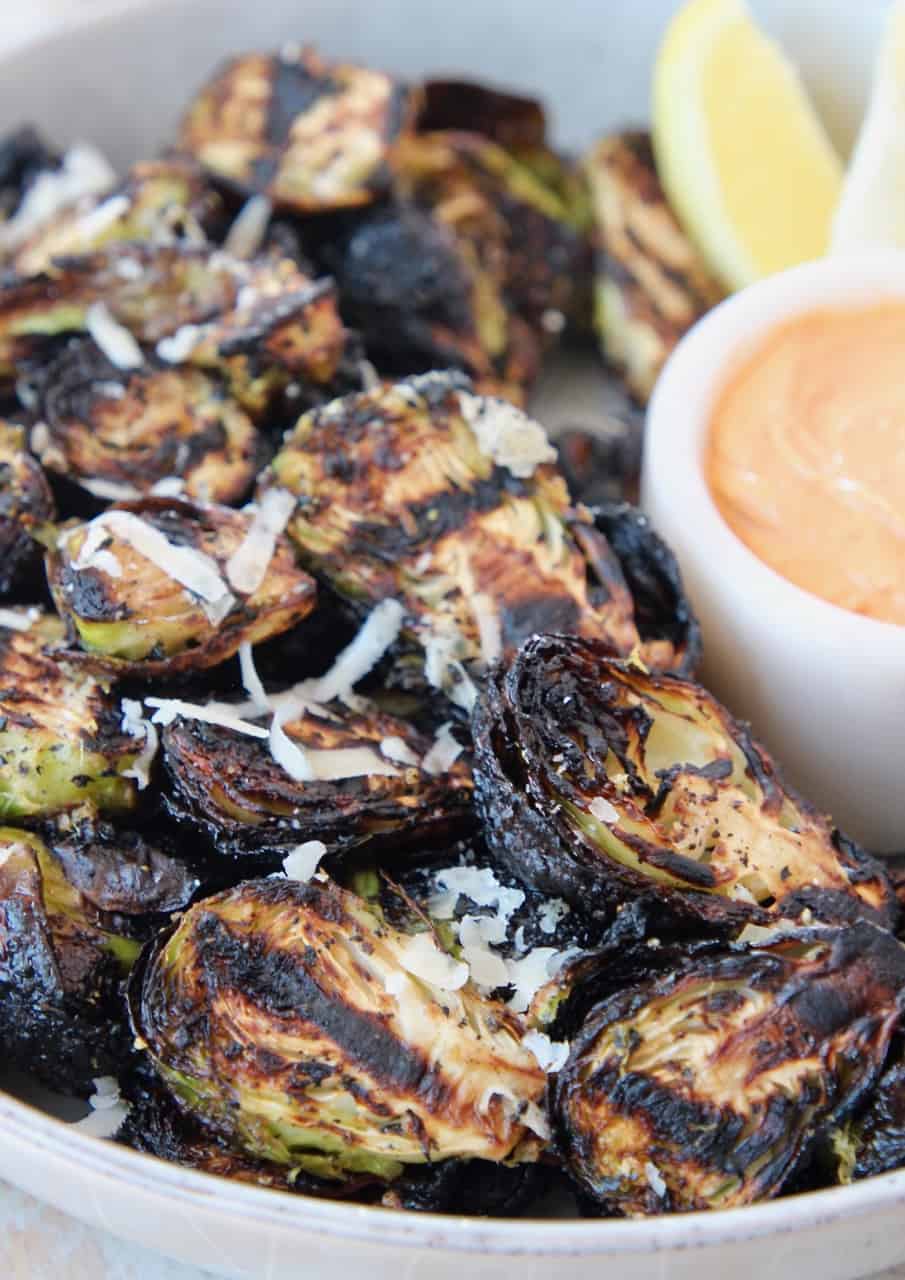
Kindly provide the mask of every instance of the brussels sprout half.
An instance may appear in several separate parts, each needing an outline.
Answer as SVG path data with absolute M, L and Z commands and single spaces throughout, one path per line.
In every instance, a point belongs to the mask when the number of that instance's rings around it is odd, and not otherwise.
M 58 611 L 67 623 L 70 638 L 78 647 L 69 654 L 97 670 L 132 673 L 147 677 L 214 666 L 236 653 L 242 643 L 252 644 L 284 632 L 308 615 L 316 603 L 313 581 L 297 567 L 290 542 L 281 534 L 263 549 L 259 584 L 251 592 L 233 590 L 231 558 L 253 538 L 253 514 L 211 505 L 197 506 L 181 501 L 148 498 L 140 502 L 119 504 L 87 523 L 66 529 L 47 558 L 47 576 Z
M 36 617 L 24 631 L 0 625 L 0 817 L 7 819 L 47 817 L 90 801 L 104 812 L 116 813 L 130 810 L 136 805 L 136 780 L 128 775 L 140 753 L 135 737 L 121 730 L 122 713 L 117 701 L 109 693 L 109 683 L 67 663 L 57 650 L 66 632 L 60 619 L 45 615 Z
M 728 927 L 783 916 L 839 921 L 863 915 L 887 926 L 894 922 L 898 907 L 882 866 L 833 830 L 827 820 L 783 786 L 768 755 L 710 694 L 692 682 L 614 660 L 599 642 L 564 636 L 536 636 L 526 642 L 508 669 L 493 671 L 474 718 L 476 796 L 490 847 L 514 875 L 606 917 L 620 902 L 648 893 L 666 917 L 694 919 Z
M 129 243 L 54 262 L 44 274 L 0 286 L 0 378 L 15 378 L 25 366 L 41 362 L 42 345 L 63 333 L 86 330 L 91 324 L 92 308 L 102 304 L 111 318 L 145 346 L 155 345 L 164 363 L 197 365 L 223 374 L 232 392 L 250 412 L 261 413 L 291 379 L 300 376 L 318 383 L 330 381 L 345 350 L 345 333 L 337 311 L 332 283 L 308 278 L 291 259 L 268 255 L 246 262 L 207 247 Z
M 147 241 L 166 244 L 179 239 L 201 244 L 205 238 L 205 228 L 219 211 L 220 199 L 205 182 L 200 168 L 185 157 L 171 157 L 134 165 L 125 180 L 110 192 L 90 195 L 65 206 L 31 235 L 14 255 L 12 265 L 19 276 L 27 276 L 48 270 L 56 258 L 87 254 L 115 243 Z
M 325 879 L 304 883 L 269 879 L 247 883 L 197 905 L 153 945 L 131 987 L 132 1024 L 160 1074 L 189 1112 L 252 1156 L 338 1180 L 364 1172 L 392 1181 L 407 1166 L 453 1158 L 516 1159 L 545 1082 L 542 1071 L 520 1042 L 521 1024 L 502 1006 L 480 997 L 465 979 L 467 970 L 440 951 L 430 932 L 408 936 L 386 925 L 378 911 Z
M 13 828 L 0 828 L 0 1046 L 7 1060 L 39 1076 L 58 1092 L 89 1094 L 93 1077 L 117 1072 L 131 1051 L 120 982 L 137 958 L 142 947 L 135 935 L 149 937 L 162 912 L 186 906 L 197 883 L 180 864 L 133 833 L 120 836 L 112 828 L 85 816 L 64 829 L 46 828 L 43 837 Z
M 43 586 L 42 548 L 33 535 L 56 518 L 54 500 L 42 468 L 26 449 L 24 428 L 0 420 L 0 597 L 16 594 L 29 598 L 37 598 Z
M 461 757 L 436 774 L 423 768 L 432 741 L 396 717 L 373 710 L 353 711 L 335 702 L 323 709 L 300 709 L 280 726 L 292 745 L 300 749 L 315 778 L 296 781 L 275 759 L 269 742 L 210 724 L 179 718 L 162 733 L 164 762 L 169 781 L 165 800 L 172 815 L 203 831 L 217 854 L 282 858 L 293 846 L 315 839 L 324 843 L 329 854 L 363 846 L 399 849 L 416 842 L 419 848 L 448 842 L 473 827 L 470 766 Z
M 418 96 L 383 73 L 349 64 L 327 62 L 312 49 L 286 47 L 280 55 L 244 54 L 223 66 L 192 101 L 183 120 L 180 145 L 213 175 L 244 192 L 264 194 L 279 206 L 310 213 L 368 204 L 389 186 L 387 161 L 400 136 L 410 128 Z
M 501 292 L 501 307 L 511 307 L 540 332 L 554 334 L 574 307 L 587 249 L 582 229 L 576 224 L 574 212 L 555 189 L 541 181 L 531 169 L 489 138 L 466 132 L 440 131 L 402 139 L 392 158 L 397 193 L 429 212 L 467 249 L 487 282 L 494 281 Z M 558 322 L 550 325 L 550 317 L 558 315 Z
M 32 445 L 47 468 L 77 482 L 99 498 L 135 498 L 153 490 L 161 481 L 181 481 L 186 498 L 227 504 L 239 501 L 251 487 L 257 467 L 259 443 L 257 431 L 245 411 L 229 397 L 220 379 L 192 367 L 123 370 L 113 364 L 91 340 L 73 340 L 44 370 L 36 410 L 43 425 L 32 433 Z
M 480 666 L 512 651 L 527 636 L 538 630 L 574 631 L 605 638 L 615 651 L 628 653 L 638 639 L 632 618 L 632 601 L 617 564 L 601 538 L 594 568 L 604 581 L 598 594 L 589 582 L 587 563 L 569 527 L 574 515 L 543 429 L 509 404 L 477 396 L 453 376 L 433 374 L 343 399 L 303 416 L 271 466 L 276 481 L 300 497 L 288 529 L 305 562 L 360 610 L 392 595 L 406 606 L 408 634 L 425 650 L 428 680 L 465 704 L 463 663 Z
M 649 134 L 630 131 L 600 140 L 584 159 L 584 170 L 590 186 L 597 257 L 595 296 L 595 325 L 606 360 L 623 375 L 627 389 L 644 405 L 669 354 L 690 326 L 725 295 L 718 281 L 713 278 L 671 211 L 658 179 Z
M 612 1212 L 638 1214 L 738 1207 L 776 1195 L 805 1160 L 816 1138 L 851 1111 L 875 1084 L 902 1008 L 905 983 L 905 951 L 891 935 L 862 920 L 847 928 L 791 935 L 768 947 L 697 959 L 674 973 L 612 997 L 594 1012 L 573 1044 L 567 1064 L 554 1083 L 551 1107 L 561 1149 L 573 1176 L 584 1191 Z

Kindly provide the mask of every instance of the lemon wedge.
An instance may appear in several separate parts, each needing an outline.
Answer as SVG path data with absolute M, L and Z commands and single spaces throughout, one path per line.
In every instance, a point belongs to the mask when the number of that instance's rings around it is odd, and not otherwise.
M 826 253 L 842 183 L 842 166 L 794 68 L 776 44 L 758 29 L 742 0 L 689 0 L 672 21 L 657 55 L 653 88 L 653 140 L 659 176 L 676 215 L 714 273 L 731 289 Z
M 893 7 L 877 61 L 868 107 L 845 180 L 833 228 L 832 252 L 847 252 L 880 247 L 905 247 L 905 3 L 900 0 Z

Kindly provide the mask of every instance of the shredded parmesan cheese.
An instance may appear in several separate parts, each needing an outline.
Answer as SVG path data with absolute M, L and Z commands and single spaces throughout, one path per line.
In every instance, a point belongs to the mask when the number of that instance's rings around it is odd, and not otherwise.
M 404 610 L 399 601 L 391 598 L 377 604 L 351 643 L 341 652 L 328 672 L 311 683 L 310 694 L 316 701 L 326 702 L 347 696 L 358 682 L 374 668 L 398 637 L 404 617 Z
M 283 871 L 288 879 L 306 883 L 311 879 L 318 867 L 319 862 L 325 855 L 327 851 L 325 844 L 318 840 L 311 840 L 295 847 L 283 861 Z
M 399 764 L 415 767 L 419 767 L 421 763 L 419 758 L 400 736 L 389 736 L 382 739 L 380 746 L 381 753 L 389 760 Z
M 409 973 L 425 982 L 445 990 L 458 990 L 468 981 L 469 971 L 467 964 L 455 960 L 439 948 L 432 934 L 425 932 L 408 938 L 400 951 L 400 962 Z
M 603 797 L 595 797 L 591 802 L 589 806 L 589 810 L 592 815 L 600 821 L 607 824 L 618 822 L 619 816 L 618 812 L 614 806 Z
M 539 465 L 555 462 L 557 455 L 542 426 L 513 405 L 505 401 L 460 391 L 458 395 L 462 414 L 474 433 L 480 450 L 498 465 L 507 468 L 515 478 L 528 479 Z
M 23 632 L 30 630 L 34 623 L 40 615 L 40 609 L 34 606 L 23 609 L 7 608 L 0 608 L 0 626 L 12 630 Z
M 551 1139 L 551 1132 L 547 1118 L 541 1108 L 535 1102 L 528 1102 L 525 1107 L 520 1117 L 525 1126 L 530 1129 L 542 1139 L 547 1140 Z
M 87 196 L 103 194 L 116 182 L 116 174 L 101 153 L 90 144 L 76 143 L 64 154 L 60 168 L 42 172 L 28 188 L 14 216 L 0 226 L 0 250 L 11 252 L 19 247 L 64 208 Z
M 554 1042 L 541 1032 L 531 1029 L 523 1036 L 522 1043 L 533 1055 L 541 1068 L 548 1074 L 558 1072 L 565 1064 L 569 1055 L 570 1047 L 567 1042 Z
M 264 580 L 275 551 L 277 540 L 282 533 L 296 505 L 296 497 L 287 490 L 273 487 L 265 492 L 254 513 L 247 532 L 243 540 L 227 561 L 226 578 L 234 590 L 244 595 L 253 595 Z
M 86 313 L 86 327 L 91 337 L 111 362 L 119 368 L 126 370 L 141 368 L 145 362 L 141 349 L 132 334 L 115 319 L 103 302 L 98 301 L 89 306 Z
M 292 713 L 292 707 L 287 707 L 274 713 L 269 733 L 269 747 L 274 760 L 294 781 L 315 781 L 315 774 L 306 751 L 286 735 L 283 725 Z
M 119 1085 L 114 1077 L 99 1077 L 92 1081 L 95 1092 L 89 1099 L 90 1112 L 83 1118 L 70 1126 L 85 1134 L 98 1138 L 112 1138 L 119 1130 L 129 1111 L 129 1105 L 121 1099 Z
M 80 486 L 96 497 L 106 500 L 115 501 L 128 501 L 141 497 L 141 492 L 136 487 L 126 483 L 107 480 L 99 477 L 81 477 L 78 482 Z
M 421 763 L 422 771 L 432 775 L 437 775 L 448 772 L 464 749 L 463 745 L 456 740 L 452 733 L 452 722 L 445 722 L 438 730 L 433 743 Z
M 273 209 L 271 202 L 265 195 L 257 194 L 247 200 L 230 226 L 222 245 L 223 252 L 236 259 L 250 259 L 258 252 L 262 245 Z
M 267 693 L 255 667 L 252 646 L 249 642 L 243 642 L 239 648 L 239 656 L 241 677 L 244 689 L 248 693 L 255 710 L 263 714 L 269 712 L 270 705 Z
M 156 709 L 152 719 L 155 724 L 168 725 L 178 718 L 195 720 L 220 726 L 248 736 L 264 739 L 268 737 L 268 730 L 258 725 L 252 724 L 236 715 L 227 704 L 209 703 L 205 705 L 194 704 L 180 699 L 170 699 L 158 697 L 145 697 L 144 705 Z
M 166 363 L 177 364 L 185 362 L 191 355 L 205 334 L 202 326 L 191 324 L 187 324 L 182 326 L 172 334 L 158 341 L 155 349 L 158 358 Z
M 157 753 L 159 742 L 157 731 L 153 723 L 142 716 L 142 704 L 136 700 L 126 698 L 122 700 L 122 712 L 121 727 L 123 732 L 135 737 L 144 737 L 145 745 L 129 769 L 123 772 L 122 777 L 133 778 L 137 781 L 139 791 L 146 789 L 150 782 L 150 770 Z
M 478 628 L 482 659 L 485 666 L 489 666 L 499 658 L 502 652 L 501 623 L 499 613 L 491 596 L 485 592 L 478 592 L 470 598 L 471 609 Z

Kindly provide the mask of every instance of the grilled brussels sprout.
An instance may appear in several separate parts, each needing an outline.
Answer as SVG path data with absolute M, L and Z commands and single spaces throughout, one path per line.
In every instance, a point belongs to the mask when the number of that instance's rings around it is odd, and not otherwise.
M 280 55 L 245 54 L 221 68 L 190 105 L 183 121 L 180 145 L 216 177 L 246 193 L 263 193 L 279 206 L 309 213 L 368 204 L 387 187 L 389 178 L 387 163 L 397 139 L 409 129 L 417 106 L 417 95 L 385 74 L 349 64 L 329 64 L 311 48 L 286 47 Z
M 40 358 L 41 348 L 59 334 L 90 328 L 98 336 L 98 307 L 109 331 L 111 319 L 144 346 L 157 344 L 158 357 L 170 364 L 190 363 L 223 373 L 232 391 L 251 412 L 259 412 L 292 377 L 303 376 L 317 382 L 327 382 L 337 369 L 346 341 L 329 281 L 310 281 L 291 260 L 267 256 L 246 263 L 209 249 L 182 245 L 126 244 L 55 262 L 44 274 L 22 281 L 14 280 L 0 291 L 0 379 L 13 377 Z M 133 363 L 132 350 L 123 364 Z
M 157 1069 L 188 1111 L 248 1154 L 338 1181 L 363 1171 L 392 1181 L 406 1166 L 454 1158 L 505 1160 L 536 1155 L 535 1143 L 519 1151 L 544 1086 L 544 1076 L 520 1041 L 521 1024 L 501 1006 L 481 998 L 466 980 L 467 970 L 440 951 L 430 933 L 409 936 L 389 927 L 374 908 L 328 881 L 296 882 L 271 880 L 247 883 L 195 906 L 152 947 L 131 991 L 133 1024 Z
M 200 721 L 178 719 L 162 734 L 165 766 L 170 781 L 166 802 L 172 814 L 203 830 L 218 855 L 276 855 L 276 862 L 298 843 L 317 839 L 332 853 L 363 845 L 400 848 L 415 841 L 420 846 L 448 842 L 473 826 L 470 767 L 462 758 L 435 774 L 422 767 L 432 742 L 396 717 L 374 711 L 351 711 L 337 702 L 319 711 L 302 709 L 280 725 L 293 746 L 300 748 L 314 779 L 297 781 L 275 760 L 268 742 Z
M 186 906 L 197 884 L 180 863 L 133 833 L 122 835 L 84 815 L 63 830 L 48 829 L 43 840 L 36 834 L 12 828 L 0 828 L 0 1047 L 6 1059 L 40 1076 L 58 1091 L 89 1094 L 93 1077 L 116 1072 L 132 1049 L 119 986 L 141 951 L 140 937 L 149 936 L 162 913 Z
M 26 450 L 24 428 L 0 420 L 0 598 L 15 594 L 35 598 L 43 584 L 42 560 L 43 550 L 32 534 L 55 518 L 54 500 L 41 467 Z
M 630 391 L 642 404 L 646 402 L 664 362 L 679 340 L 697 319 L 721 299 L 723 292 L 681 229 L 668 204 L 657 176 L 649 135 L 637 131 L 608 137 L 597 143 L 586 158 L 584 167 L 590 184 L 597 249 L 596 326 L 605 357 L 622 374 Z
M 462 368 L 482 392 L 501 395 L 520 405 L 539 371 L 541 350 L 538 337 L 523 319 L 506 306 L 496 265 L 482 265 L 471 245 L 461 241 L 429 211 L 401 202 L 382 204 L 344 226 L 320 248 L 319 259 L 337 280 L 344 318 L 363 335 L 367 348 L 382 370 L 402 375 L 442 368 Z
M 532 324 L 539 326 L 547 312 L 568 313 L 572 308 L 579 266 L 586 250 L 581 228 L 575 222 L 573 209 L 511 154 L 490 139 L 471 133 L 447 131 L 413 136 L 400 141 L 393 158 L 397 192 L 434 216 L 472 256 L 489 291 L 495 285 L 501 295 L 499 306 L 513 308 Z
M 0 815 L 5 819 L 46 817 L 91 801 L 104 812 L 124 812 L 136 806 L 136 779 L 130 774 L 141 751 L 135 737 L 121 728 L 122 713 L 106 682 L 66 663 L 52 648 L 62 643 L 65 628 L 58 618 L 45 615 L 27 621 L 27 629 L 19 630 L 0 625 Z
M 538 630 L 573 631 L 606 638 L 616 651 L 628 653 L 638 639 L 632 618 L 632 601 L 616 563 L 601 541 L 595 569 L 606 577 L 600 602 L 588 582 L 587 564 L 569 528 L 569 498 L 561 477 L 551 464 L 555 456 L 542 429 L 509 404 L 475 396 L 455 376 L 429 375 L 342 399 L 302 417 L 271 466 L 275 479 L 301 499 L 288 527 L 305 563 L 360 609 L 393 595 L 405 605 L 409 635 L 425 650 L 427 679 L 465 706 L 473 693 L 462 664 L 477 665 L 513 651 L 523 638 Z
M 257 432 L 248 415 L 228 396 L 220 380 L 192 367 L 124 370 L 114 365 L 90 339 L 73 340 L 45 369 L 37 409 L 42 425 L 32 433 L 32 444 L 47 469 L 77 482 L 100 499 L 138 498 L 163 481 L 179 480 L 188 499 L 223 503 L 238 502 L 250 489 L 256 469 L 259 442 Z
M 623 502 L 608 502 L 594 507 L 591 512 L 595 529 L 604 535 L 607 544 L 617 559 L 633 600 L 635 622 L 641 642 L 641 650 L 645 665 L 683 675 L 693 674 L 702 657 L 702 641 L 699 623 L 684 592 L 680 571 L 674 554 L 653 529 L 648 519 L 638 508 Z M 590 558 L 594 548 L 588 547 Z
M 892 1063 L 883 1074 L 872 1093 L 863 1112 L 835 1131 L 831 1139 L 838 1166 L 838 1180 L 846 1183 L 905 1167 L 905 1062 L 900 1041 L 892 1057 Z
M 287 630 L 310 613 L 316 596 L 313 582 L 296 566 L 290 542 L 280 534 L 259 550 L 254 515 L 223 507 L 194 505 L 176 500 L 149 499 L 112 508 L 89 522 L 66 529 L 47 559 L 48 580 L 59 613 L 67 621 L 70 639 L 95 670 L 128 671 L 147 677 L 214 666 L 236 653 L 242 643 L 252 644 Z M 248 550 L 258 563 L 257 584 L 251 590 L 248 579 L 238 585 L 235 556 Z
M 545 147 L 546 143 L 547 121 L 542 103 L 535 99 L 502 91 L 477 82 L 461 80 L 431 79 L 422 85 L 422 100 L 417 119 L 417 132 L 427 134 L 451 131 L 478 134 L 490 139 L 510 151 Z
M 605 916 L 618 904 L 643 893 L 651 895 L 666 918 L 699 920 L 726 927 L 783 916 L 839 921 L 863 915 L 889 926 L 896 918 L 896 901 L 881 866 L 832 829 L 826 819 L 783 786 L 768 755 L 710 694 L 694 683 L 613 660 L 599 642 L 553 635 L 529 638 L 509 668 L 492 672 L 474 718 L 476 795 L 488 842 L 499 859 L 523 880 Z
M 14 256 L 12 265 L 19 276 L 33 275 L 48 269 L 56 258 L 87 254 L 114 243 L 148 241 L 165 244 L 180 239 L 203 244 L 206 228 L 220 211 L 219 197 L 205 184 L 200 169 L 186 158 L 174 158 L 135 164 L 126 179 L 109 193 L 90 194 L 64 207 L 27 239 Z
M 875 1084 L 903 1003 L 905 952 L 891 935 L 861 920 L 844 930 L 821 930 L 790 937 L 771 946 L 700 959 L 671 974 L 610 998 L 590 1016 L 553 1088 L 552 1107 L 560 1145 L 571 1172 L 583 1190 L 614 1212 L 637 1214 L 737 1207 L 774 1196 L 806 1159 L 816 1137 L 853 1109 Z

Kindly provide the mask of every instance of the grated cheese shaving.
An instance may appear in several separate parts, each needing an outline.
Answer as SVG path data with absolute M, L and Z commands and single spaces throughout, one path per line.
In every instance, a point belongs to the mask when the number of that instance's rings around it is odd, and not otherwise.
M 76 142 L 63 156 L 60 168 L 41 172 L 27 190 L 14 216 L 0 226 L 0 250 L 11 252 L 19 247 L 64 208 L 89 195 L 99 195 L 108 190 L 116 181 L 115 173 L 103 155 L 92 145 Z
M 287 490 L 273 487 L 265 492 L 253 515 L 249 527 L 243 540 L 227 561 L 226 576 L 229 583 L 235 591 L 245 595 L 253 595 L 264 580 L 275 551 L 277 540 L 282 533 L 296 505 L 296 497 Z
M 310 683 L 311 696 L 319 703 L 348 696 L 356 684 L 374 668 L 398 637 L 404 617 L 404 608 L 396 599 L 388 598 L 376 605 L 350 644 L 341 652 L 328 672 Z
M 94 341 L 111 363 L 124 370 L 141 368 L 145 362 L 141 349 L 132 334 L 116 320 L 103 302 L 98 301 L 89 306 L 86 313 L 86 328 Z
M 433 743 L 421 763 L 422 771 L 432 775 L 437 775 L 448 772 L 464 749 L 463 745 L 456 740 L 452 733 L 452 722 L 447 721 L 438 730 Z
M 142 716 L 142 703 L 136 700 L 124 698 L 121 705 L 122 711 L 121 728 L 123 732 L 135 737 L 144 737 L 145 745 L 129 769 L 124 771 L 122 777 L 133 778 L 137 781 L 139 791 L 146 789 L 150 782 L 150 770 L 157 753 L 159 742 L 157 731 L 153 723 Z
M 311 879 L 318 867 L 319 862 L 325 855 L 327 851 L 326 845 L 318 840 L 311 840 L 296 846 L 282 862 L 283 870 L 288 879 L 306 883 Z
M 0 627 L 22 632 L 29 631 L 40 616 L 40 609 L 34 606 L 20 609 L 12 608 L 0 608 Z
M 87 1115 L 80 1120 L 72 1123 L 71 1127 L 85 1134 L 98 1138 L 112 1138 L 119 1130 L 129 1111 L 129 1104 L 122 1100 L 118 1081 L 113 1077 L 98 1077 L 92 1081 L 94 1092 L 88 1101 L 90 1109 Z
M 222 246 L 222 251 L 232 257 L 246 260 L 252 258 L 261 248 L 273 209 L 272 203 L 266 196 L 259 194 L 249 198 L 242 207 L 229 228 Z
M 502 652 L 502 640 L 500 616 L 492 598 L 487 592 L 479 592 L 471 597 L 470 606 L 478 628 L 482 659 L 485 666 L 489 666 L 499 658 Z
M 126 483 L 107 480 L 99 477 L 81 477 L 78 482 L 80 486 L 96 497 L 112 501 L 128 501 L 141 497 L 141 492 L 136 487 Z
M 270 711 L 270 705 L 267 693 L 255 667 L 252 646 L 249 642 L 243 642 L 238 649 L 242 683 L 251 700 L 254 710 L 263 714 Z
M 531 1052 L 542 1069 L 549 1074 L 557 1072 L 562 1069 L 568 1058 L 571 1046 L 566 1042 L 553 1042 L 542 1032 L 531 1029 L 522 1038 L 522 1045 Z
M 520 1117 L 524 1125 L 541 1138 L 548 1141 L 551 1137 L 551 1132 L 548 1120 L 542 1109 L 535 1102 L 528 1102 L 525 1107 Z
M 561 899 L 556 898 L 545 901 L 538 914 L 538 922 L 540 930 L 544 933 L 549 934 L 555 933 L 556 927 L 560 920 L 570 913 L 570 905 Z
M 172 334 L 158 341 L 155 348 L 158 358 L 166 363 L 177 364 L 184 362 L 189 358 L 204 335 L 204 327 L 194 324 L 187 324 L 182 326 Z
M 468 980 L 469 970 L 466 964 L 456 960 L 440 949 L 431 933 L 425 932 L 408 938 L 400 951 L 400 962 L 409 973 L 427 983 L 451 991 L 460 989 Z
M 612 804 L 603 797 L 595 797 L 591 802 L 589 806 L 589 810 L 592 815 L 600 821 L 607 824 L 618 822 L 619 818 L 618 812 Z
M 269 733 L 269 746 L 271 754 L 276 763 L 295 781 L 315 781 L 315 775 L 307 754 L 303 748 L 288 737 L 282 725 L 293 714 L 290 706 L 274 712 Z
M 649 1161 L 644 1166 L 645 1176 L 649 1186 L 656 1196 L 661 1199 L 665 1198 L 668 1190 L 667 1185 L 656 1165 Z
M 380 742 L 380 751 L 387 759 L 399 764 L 415 767 L 420 767 L 421 762 L 419 758 L 400 736 L 387 736 Z
M 556 461 L 557 453 L 549 441 L 544 428 L 513 405 L 502 400 L 459 391 L 458 396 L 462 414 L 474 433 L 480 450 L 498 465 L 507 468 L 515 478 L 527 479 L 532 476 L 537 466 Z
M 220 726 L 251 737 L 268 738 L 268 730 L 258 725 L 252 724 L 236 715 L 227 704 L 209 703 L 205 705 L 194 704 L 180 699 L 170 699 L 158 697 L 145 697 L 144 705 L 156 709 L 152 718 L 153 723 L 166 726 L 178 718 L 195 720 Z

